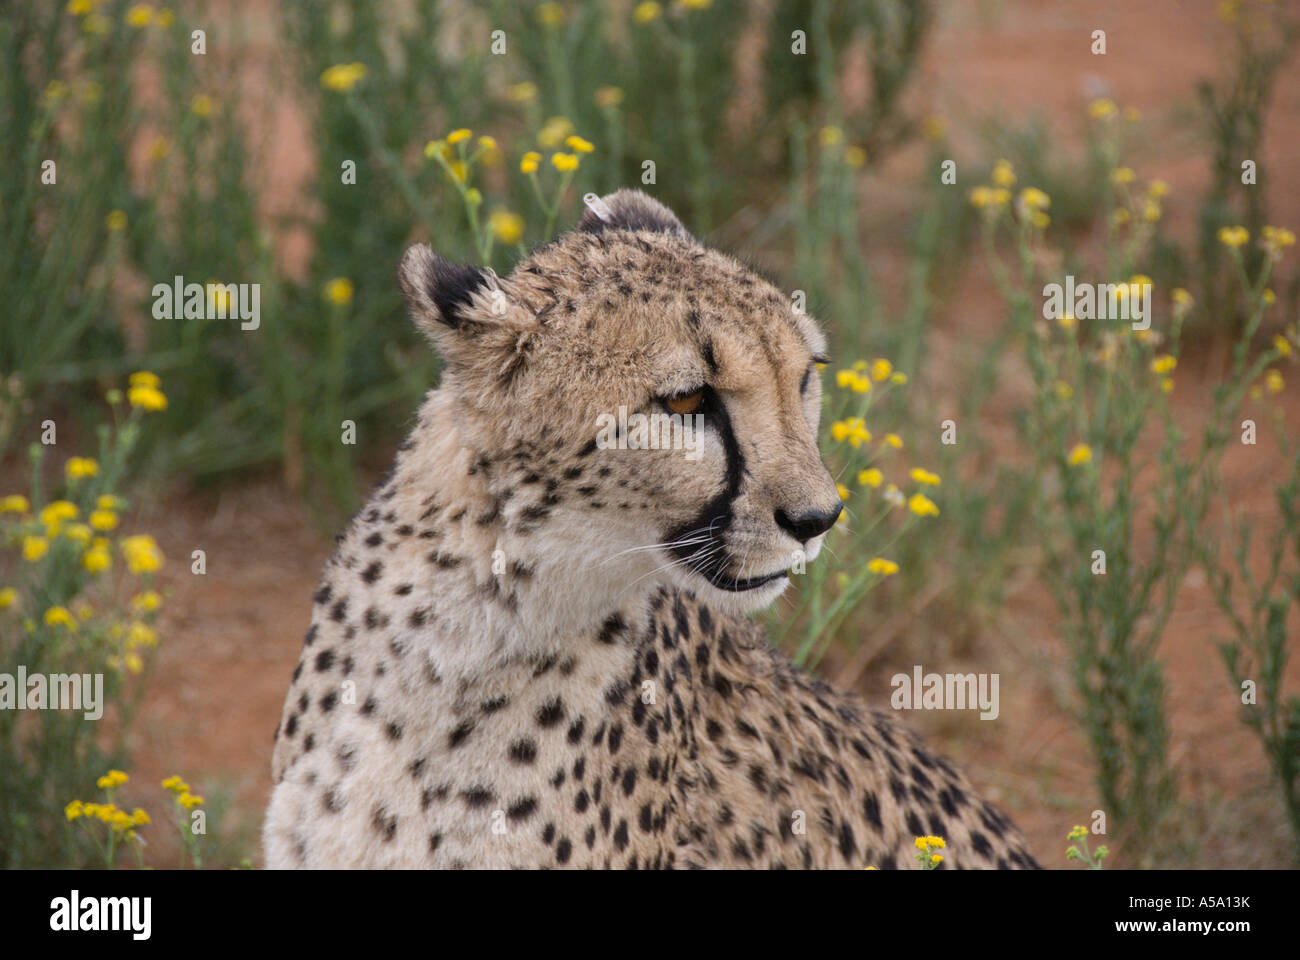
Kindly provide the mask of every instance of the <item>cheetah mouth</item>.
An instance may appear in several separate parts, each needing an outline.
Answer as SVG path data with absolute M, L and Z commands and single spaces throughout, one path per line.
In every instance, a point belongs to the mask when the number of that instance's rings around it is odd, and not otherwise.
M 730 592 L 743 592 L 756 589 L 767 584 L 788 576 L 789 570 L 783 569 L 764 576 L 745 578 L 730 578 L 714 574 L 704 574 L 705 578 L 715 587 Z
M 789 576 L 789 568 L 783 568 L 768 574 L 750 577 L 739 577 L 726 572 L 738 564 L 735 557 L 716 550 L 703 549 L 677 554 L 678 566 L 701 577 L 717 589 L 731 593 L 741 593 L 754 590 Z

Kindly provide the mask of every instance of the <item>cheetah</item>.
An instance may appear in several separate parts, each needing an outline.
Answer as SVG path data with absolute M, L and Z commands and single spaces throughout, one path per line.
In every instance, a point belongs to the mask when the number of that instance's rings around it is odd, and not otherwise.
M 265 862 L 276 868 L 916 868 L 916 836 L 945 837 L 944 867 L 1035 868 L 1017 829 L 950 764 L 892 718 L 796 670 L 747 615 L 768 605 L 788 586 L 792 555 L 815 558 L 842 505 L 816 445 L 826 344 L 814 322 L 750 268 L 694 239 L 669 209 L 638 191 L 622 190 L 590 203 L 576 227 L 524 258 L 508 276 L 447 261 L 419 243 L 406 252 L 397 277 L 415 322 L 444 359 L 441 385 L 427 394 L 390 473 L 351 524 L 325 570 L 275 738 L 272 794 L 264 828 Z M 620 410 L 698 418 L 697 456 L 644 444 L 598 444 L 594 424 Z

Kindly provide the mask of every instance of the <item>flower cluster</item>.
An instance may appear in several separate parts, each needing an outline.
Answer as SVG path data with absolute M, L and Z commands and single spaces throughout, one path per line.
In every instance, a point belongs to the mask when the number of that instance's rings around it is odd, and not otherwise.
M 137 434 L 140 417 L 167 404 L 158 377 L 148 372 L 132 374 L 128 402 L 131 412 L 116 433 L 105 431 L 99 457 L 74 456 L 65 461 L 63 497 L 43 503 L 20 492 L 0 497 L 0 549 L 11 547 L 20 558 L 16 583 L 0 584 L 0 614 L 19 615 L 24 632 L 58 640 L 76 638 L 76 650 L 97 652 L 103 659 L 97 663 L 120 673 L 139 674 L 145 666 L 144 654 L 158 644 L 158 635 L 150 623 L 162 600 L 149 581 L 165 561 L 153 536 L 135 533 L 113 541 L 120 524 L 124 500 L 111 491 Z M 119 556 L 132 576 L 144 581 L 131 592 L 127 609 L 115 609 L 122 583 L 109 576 Z M 37 474 L 44 454 L 41 445 L 33 445 L 32 455 Z M 120 391 L 111 391 L 120 404 Z
M 944 859 L 943 855 L 935 852 L 937 850 L 946 849 L 946 844 L 944 838 L 936 836 L 919 836 L 915 838 L 914 843 L 918 851 L 917 858 L 922 865 L 924 869 L 931 870 L 937 869 L 942 863 Z

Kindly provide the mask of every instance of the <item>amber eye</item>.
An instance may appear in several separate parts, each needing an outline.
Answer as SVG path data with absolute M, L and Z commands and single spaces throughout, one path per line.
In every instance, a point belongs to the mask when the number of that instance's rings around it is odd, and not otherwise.
M 665 404 L 672 413 L 683 415 L 688 415 L 696 413 L 700 410 L 703 402 L 704 391 L 701 389 L 689 394 L 666 398 Z

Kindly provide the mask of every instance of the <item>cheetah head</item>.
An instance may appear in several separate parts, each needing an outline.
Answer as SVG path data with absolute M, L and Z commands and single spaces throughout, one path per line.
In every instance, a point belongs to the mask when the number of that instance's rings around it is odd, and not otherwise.
M 816 366 L 826 358 L 824 337 L 782 292 L 735 260 L 697 242 L 667 208 L 637 191 L 620 190 L 586 211 L 577 228 L 524 258 L 508 276 L 449 262 L 421 244 L 410 248 L 398 276 L 415 320 L 446 361 L 440 392 L 450 392 L 456 428 L 478 448 L 507 529 L 527 529 L 532 539 L 553 537 L 578 554 L 573 576 L 612 575 L 627 588 L 670 580 L 724 608 L 749 611 L 768 604 L 787 587 L 791 568 L 816 556 L 842 505 L 816 445 L 822 393 Z

